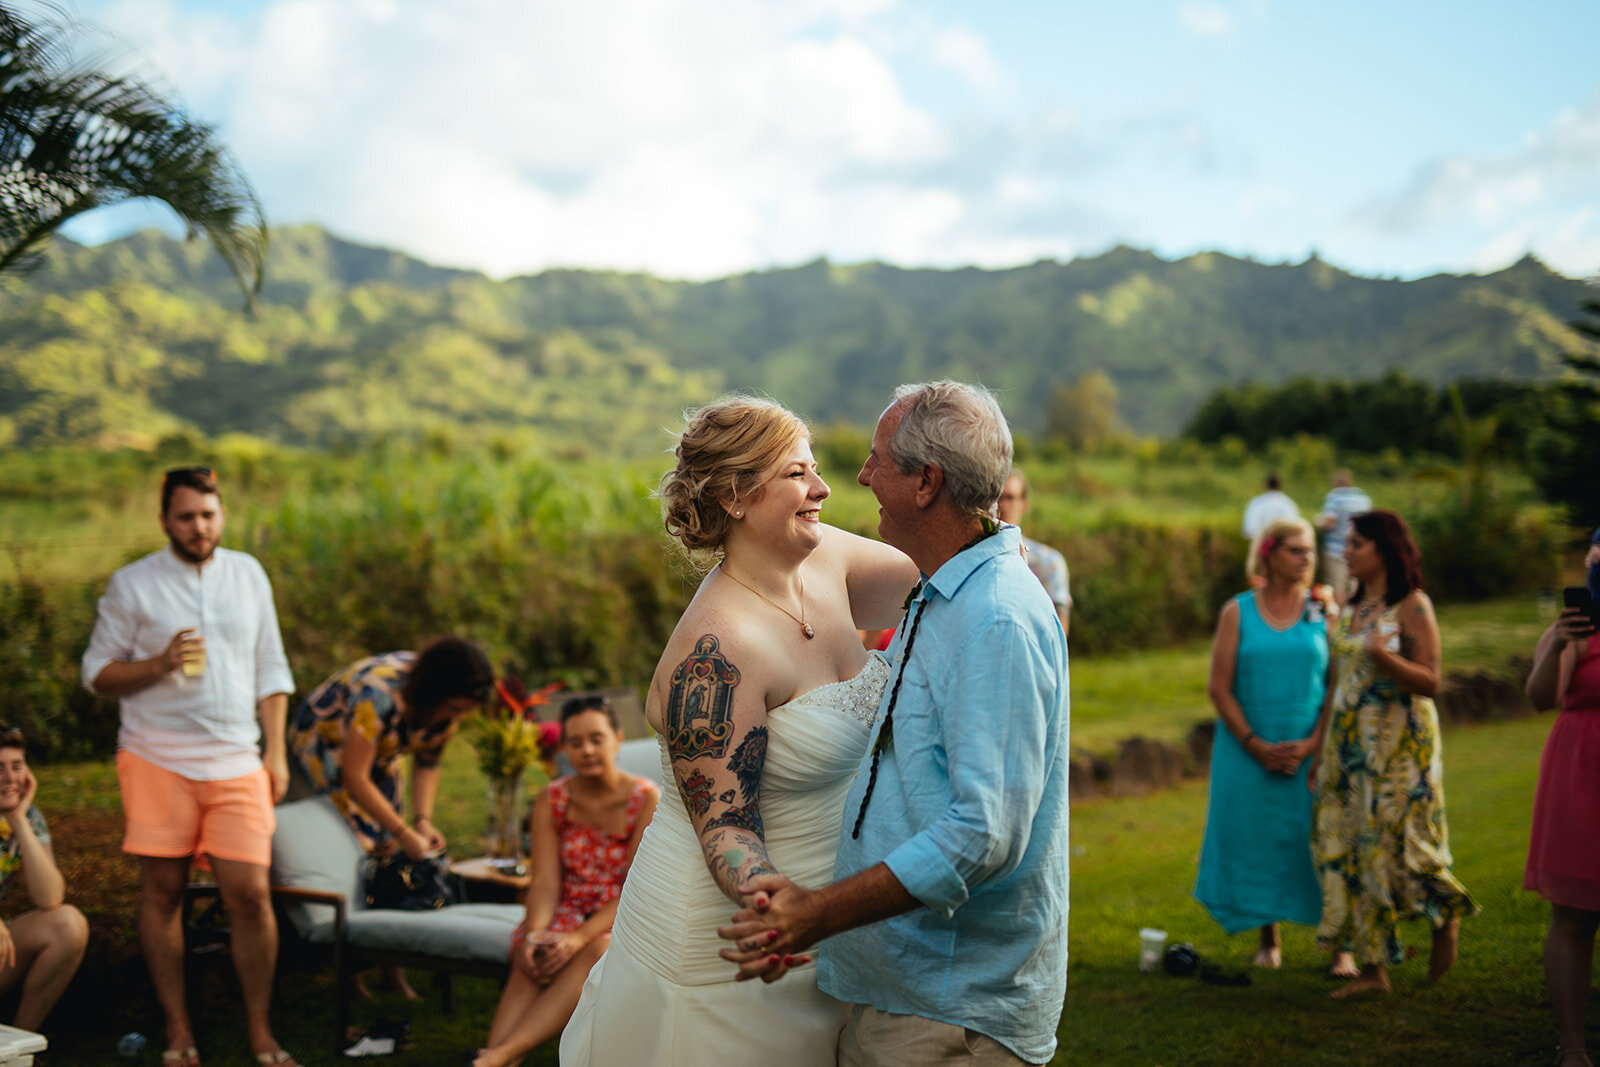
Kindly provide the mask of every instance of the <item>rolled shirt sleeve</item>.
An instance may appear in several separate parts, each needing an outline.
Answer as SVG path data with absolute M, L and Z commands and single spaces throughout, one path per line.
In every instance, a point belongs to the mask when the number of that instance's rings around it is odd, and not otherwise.
M 252 559 L 259 584 L 258 600 L 260 613 L 255 654 L 256 663 L 257 703 L 273 695 L 293 693 L 295 687 L 285 650 L 277 617 L 272 587 L 269 579 L 260 564 Z
M 87 690 L 101 696 L 95 686 L 96 680 L 107 665 L 115 661 L 125 661 L 133 658 L 133 644 L 137 626 L 134 603 L 126 582 L 120 572 L 112 576 L 105 593 L 99 600 L 96 623 L 81 662 L 81 682 Z

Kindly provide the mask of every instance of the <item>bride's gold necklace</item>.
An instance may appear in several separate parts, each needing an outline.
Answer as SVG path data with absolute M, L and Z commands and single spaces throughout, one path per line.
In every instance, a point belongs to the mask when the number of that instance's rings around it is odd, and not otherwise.
M 718 569 L 727 577 L 756 595 L 771 606 L 780 611 L 798 623 L 805 638 L 810 640 L 815 638 L 815 630 L 805 621 L 805 608 L 803 578 L 797 575 L 799 586 L 800 615 L 796 616 L 785 608 L 773 601 L 758 590 L 734 576 L 731 572 L 727 572 L 723 564 L 719 564 Z

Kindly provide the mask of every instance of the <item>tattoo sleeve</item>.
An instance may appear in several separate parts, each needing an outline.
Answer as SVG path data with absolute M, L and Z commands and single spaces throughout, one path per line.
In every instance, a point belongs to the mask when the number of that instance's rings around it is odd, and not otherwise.
M 692 652 L 671 673 L 664 721 L 677 787 L 700 840 L 709 871 L 727 897 L 738 902 L 737 886 L 753 875 L 774 872 L 766 851 L 758 793 L 769 740 L 762 707 L 754 713 L 734 701 L 741 674 L 722 652 L 716 635 L 707 633 L 698 638 Z

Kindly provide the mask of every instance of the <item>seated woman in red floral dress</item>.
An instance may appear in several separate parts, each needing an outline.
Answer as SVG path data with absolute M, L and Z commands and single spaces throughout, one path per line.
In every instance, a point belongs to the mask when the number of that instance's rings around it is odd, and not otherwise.
M 624 773 L 615 764 L 621 738 L 614 711 L 602 697 L 570 699 L 562 708 L 562 746 L 576 773 L 553 782 L 537 799 L 530 817 L 532 883 L 528 891 L 525 918 L 514 935 L 511 947 L 511 974 L 492 1021 L 488 1047 L 480 1050 L 472 1062 L 478 1067 L 497 1067 L 518 1062 L 529 1050 L 559 1034 L 573 1012 L 590 969 L 609 945 L 611 927 L 625 875 L 660 797 L 653 782 Z

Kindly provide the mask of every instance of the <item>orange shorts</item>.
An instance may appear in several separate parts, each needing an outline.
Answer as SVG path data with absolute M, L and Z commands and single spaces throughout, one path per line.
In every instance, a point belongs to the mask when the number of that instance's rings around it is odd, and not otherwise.
M 167 858 L 205 856 L 271 866 L 271 840 L 275 825 L 270 779 L 264 767 L 238 778 L 209 781 L 188 779 L 124 750 L 117 751 L 116 764 L 126 822 L 123 850 L 132 855 Z

